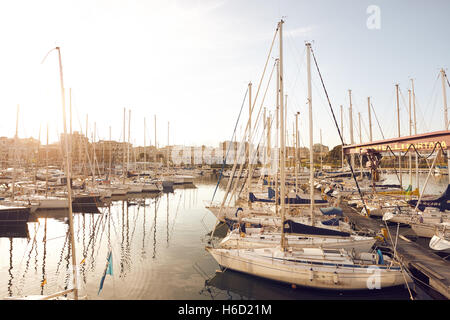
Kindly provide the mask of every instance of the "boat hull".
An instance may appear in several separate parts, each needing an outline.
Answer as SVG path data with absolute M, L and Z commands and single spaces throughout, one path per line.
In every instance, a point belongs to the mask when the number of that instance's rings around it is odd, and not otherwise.
M 272 258 L 255 258 L 245 252 L 247 250 L 234 250 L 235 254 L 230 254 L 228 250 L 206 247 L 207 251 L 210 253 L 220 266 L 237 271 L 271 280 L 313 288 L 331 290 L 362 290 L 379 289 L 404 285 L 405 283 L 404 277 L 399 269 L 385 269 L 365 267 L 361 268 L 357 267 L 347 267 L 343 266 L 338 268 L 330 266 L 295 263 L 284 260 L 282 261 Z

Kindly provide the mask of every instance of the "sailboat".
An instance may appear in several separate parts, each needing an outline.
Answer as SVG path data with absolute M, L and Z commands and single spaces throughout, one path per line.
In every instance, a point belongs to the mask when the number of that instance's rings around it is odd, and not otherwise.
M 286 238 L 283 222 L 280 239 L 280 245 L 275 247 L 241 249 L 237 248 L 230 249 L 216 248 L 207 245 L 206 249 L 213 257 L 221 267 L 226 268 L 261 277 L 286 283 L 322 289 L 351 290 L 363 290 L 396 286 L 404 284 L 405 278 L 400 265 L 382 254 L 379 250 L 375 253 L 362 252 L 358 253 L 349 252 L 344 249 L 326 249 L 318 247 L 312 247 L 292 248 Z M 280 151 L 281 159 L 281 177 L 280 182 L 281 196 L 282 200 L 285 195 L 285 182 L 284 121 L 283 98 L 280 102 L 280 114 L 281 122 L 280 135 L 281 147 Z M 280 72 L 279 76 L 280 86 L 280 96 L 283 97 L 282 30 L 283 19 L 278 24 L 276 33 L 279 33 L 280 48 Z M 310 125 L 312 122 L 312 101 L 310 81 L 310 44 L 307 43 L 308 100 L 310 115 Z M 314 188 L 313 170 L 310 170 L 310 191 L 312 197 Z M 285 202 L 281 200 L 281 221 L 284 221 L 286 206 Z M 313 212 L 314 202 L 311 200 L 311 215 Z M 312 148 L 312 134 L 310 134 L 310 142 Z M 311 158 L 310 164 L 314 163 Z

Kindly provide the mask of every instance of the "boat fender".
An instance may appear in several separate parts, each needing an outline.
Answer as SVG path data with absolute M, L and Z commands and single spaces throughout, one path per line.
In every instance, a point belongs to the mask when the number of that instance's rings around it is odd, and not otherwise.
M 387 240 L 388 236 L 388 232 L 386 228 L 383 228 L 381 229 L 382 235 L 385 241 Z
M 378 264 L 383 265 L 384 263 L 383 255 L 379 249 L 377 249 L 378 261 L 377 260 Z

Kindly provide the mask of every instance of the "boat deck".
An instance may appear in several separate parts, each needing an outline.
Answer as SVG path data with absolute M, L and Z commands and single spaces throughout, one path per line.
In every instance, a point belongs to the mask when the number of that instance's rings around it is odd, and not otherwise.
M 430 249 L 424 247 L 404 237 L 398 237 L 396 250 L 399 258 L 408 269 L 410 273 L 438 293 L 450 300 L 450 261 L 447 261 L 439 256 Z M 368 218 L 360 215 L 352 208 L 345 204 L 341 204 L 344 216 L 348 217 L 350 222 L 355 226 L 356 230 L 372 233 L 380 233 L 381 229 L 386 227 L 383 221 L 379 219 Z M 396 227 L 390 227 L 389 232 L 393 238 L 396 234 Z M 389 238 L 388 243 L 390 244 Z

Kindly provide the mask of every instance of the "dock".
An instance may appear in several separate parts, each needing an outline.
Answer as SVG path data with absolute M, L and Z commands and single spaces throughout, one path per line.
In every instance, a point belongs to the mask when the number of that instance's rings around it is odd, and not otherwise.
M 450 300 L 450 262 L 445 260 L 429 249 L 422 246 L 402 236 L 397 238 L 396 252 L 399 259 L 402 263 L 414 277 L 444 297 Z M 356 230 L 369 234 L 378 234 L 382 232 L 381 228 L 387 228 L 382 220 L 365 217 L 359 214 L 351 207 L 345 204 L 340 204 L 343 211 L 343 215 L 348 218 L 350 223 L 354 226 Z M 396 236 L 396 227 L 389 227 L 390 233 L 393 238 Z M 386 239 L 391 249 L 393 250 L 390 239 Z

